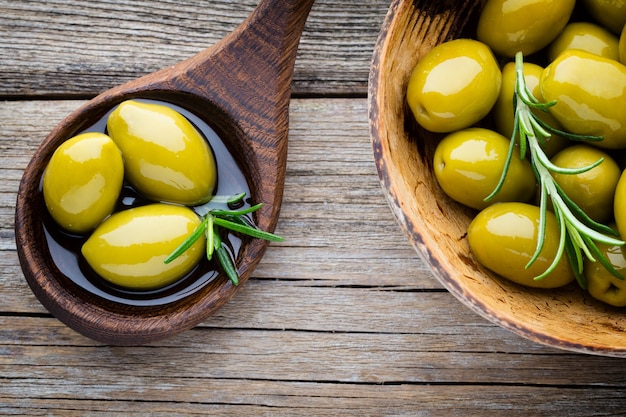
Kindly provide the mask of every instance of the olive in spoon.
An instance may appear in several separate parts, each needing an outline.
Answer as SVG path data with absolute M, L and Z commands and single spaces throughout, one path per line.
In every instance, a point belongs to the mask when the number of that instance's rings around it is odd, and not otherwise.
M 165 101 L 181 107 L 201 118 L 216 131 L 239 164 L 249 184 L 252 201 L 264 204 L 256 214 L 256 223 L 260 229 L 271 232 L 275 229 L 282 200 L 286 164 L 289 108 L 294 63 L 302 30 L 314 0 L 261 0 L 258 6 L 240 26 L 215 45 L 182 62 L 104 92 L 82 106 L 57 125 L 39 147 L 24 172 L 16 200 L 15 227 L 18 256 L 26 279 L 37 298 L 58 319 L 78 332 L 95 340 L 115 345 L 139 345 L 167 338 L 193 327 L 211 315 L 227 302 L 250 276 L 266 250 L 268 242 L 261 239 L 244 240 L 236 261 L 241 285 L 234 287 L 226 277 L 211 280 L 204 287 L 177 301 L 157 306 L 137 306 L 121 304 L 95 295 L 77 286 L 57 269 L 46 241 L 46 231 L 42 224 L 45 210 L 40 184 L 43 172 L 54 151 L 61 143 L 92 125 L 114 107 L 125 100 L 138 98 Z

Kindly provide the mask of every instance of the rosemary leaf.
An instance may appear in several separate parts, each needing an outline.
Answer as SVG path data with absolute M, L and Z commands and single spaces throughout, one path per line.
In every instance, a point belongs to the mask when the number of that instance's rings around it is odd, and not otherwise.
M 506 179 L 506 175 L 509 169 L 512 158 L 514 153 L 515 147 L 515 141 L 511 140 L 509 146 L 507 156 L 503 168 L 503 170 L 498 183 L 492 192 L 486 197 L 482 200 L 486 202 L 494 198 L 504 185 Z M 517 131 L 517 124 L 515 124 L 514 132 L 513 134 L 515 135 Z M 516 119 L 517 121 L 517 114 Z
M 194 230 L 187 238 L 187 239 L 180 244 L 164 261 L 165 265 L 171 262 L 177 258 L 194 244 L 205 232 L 207 225 L 207 221 L 205 218 Z
M 238 204 L 242 202 L 246 195 L 245 191 L 241 193 L 237 194 L 228 198 L 227 199 L 227 204 L 229 205 L 233 205 Z
M 583 273 L 583 261 L 579 251 L 578 252 L 569 238 L 566 241 L 565 249 L 568 260 L 571 265 L 576 265 L 580 267 L 572 269 L 576 280 L 578 284 L 582 289 L 587 290 L 587 282 L 586 278 Z
M 529 261 L 526 266 L 526 268 L 530 267 L 538 258 L 544 246 L 546 232 L 547 214 L 548 209 L 547 206 L 547 198 L 548 194 L 543 185 L 540 191 L 540 217 L 539 221 L 538 242 L 534 253 Z M 536 280 L 541 278 L 546 275 L 545 271 L 543 274 L 535 278 Z M 561 231 L 561 237 L 563 234 Z
M 219 232 L 218 228 L 214 227 L 212 234 L 214 235 L 215 251 L 218 259 L 224 271 L 231 282 L 235 285 L 239 285 L 239 280 L 238 273 L 229 254 L 222 243 L 219 236 Z
M 541 118 L 536 118 L 536 122 L 545 130 L 552 134 L 561 135 L 565 133 L 568 139 L 573 141 L 594 142 L 599 142 L 603 140 L 603 136 L 587 135 L 573 134 L 566 132 L 564 132 L 551 126 Z M 542 110 L 546 112 L 549 112 L 548 108 Z M 556 103 L 556 101 L 553 102 Z
M 208 260 L 211 260 L 215 249 L 215 237 L 213 217 L 210 213 L 206 217 L 207 225 L 205 231 L 207 241 L 206 246 L 206 255 Z
M 257 210 L 262 207 L 262 203 L 258 204 L 245 209 L 237 210 L 225 210 L 215 209 L 210 211 L 211 214 L 215 216 L 240 216 L 251 213 Z
M 264 239 L 270 241 L 279 242 L 284 240 L 282 237 L 248 226 L 233 222 L 217 217 L 213 220 L 215 224 L 234 231 L 256 238 Z
M 602 253 L 597 246 L 594 241 L 586 237 L 582 237 L 586 240 L 586 243 L 590 250 L 601 265 L 619 279 L 623 280 L 625 279 L 623 276 L 613 265 Z

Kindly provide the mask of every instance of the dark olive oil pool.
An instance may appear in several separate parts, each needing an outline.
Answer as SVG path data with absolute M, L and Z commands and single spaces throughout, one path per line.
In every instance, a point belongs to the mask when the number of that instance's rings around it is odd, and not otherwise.
M 221 268 L 216 260 L 208 261 L 205 256 L 196 267 L 184 277 L 165 287 L 152 290 L 144 290 L 140 291 L 116 286 L 103 279 L 94 272 L 81 255 L 81 248 L 89 235 L 70 235 L 56 224 L 42 204 L 44 212 L 43 225 L 51 258 L 61 274 L 82 290 L 104 299 L 126 305 L 151 307 L 175 302 L 198 291 L 217 277 Z M 217 184 L 215 196 L 230 196 L 246 192 L 248 198 L 251 194 L 245 176 L 226 146 L 214 130 L 200 118 L 181 107 L 165 102 L 150 100 L 137 100 L 165 105 L 179 112 L 190 121 L 208 142 L 214 154 L 217 167 Z M 125 181 L 115 211 L 119 211 L 155 202 L 145 199 L 130 185 Z M 221 237 L 232 258 L 236 259 L 241 246 L 241 240 L 231 232 Z M 226 208 L 226 204 L 215 200 L 193 208 L 198 215 L 204 215 L 212 208 Z M 106 122 L 111 110 L 104 117 L 83 132 L 99 132 L 106 133 Z M 240 207 L 250 207 L 250 201 L 243 201 Z

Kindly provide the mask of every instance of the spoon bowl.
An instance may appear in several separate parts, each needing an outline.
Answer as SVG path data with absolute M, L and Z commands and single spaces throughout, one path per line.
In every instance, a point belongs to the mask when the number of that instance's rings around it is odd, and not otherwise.
M 39 147 L 24 172 L 17 195 L 15 218 L 16 242 L 20 263 L 26 279 L 36 297 L 58 319 L 81 334 L 104 343 L 120 345 L 138 345 L 170 337 L 195 326 L 223 306 L 249 277 L 266 250 L 268 242 L 260 239 L 244 240 L 236 261 L 240 283 L 235 287 L 223 273 L 188 296 L 165 305 L 145 306 L 124 305 L 95 295 L 75 284 L 56 267 L 47 243 L 43 219 L 46 210 L 40 187 L 41 177 L 52 154 L 61 143 L 91 126 L 122 101 L 139 98 L 163 101 L 179 106 L 196 115 L 213 128 L 240 166 L 248 182 L 252 200 L 264 206 L 254 214 L 258 227 L 271 233 L 275 229 L 281 205 L 286 165 L 289 107 L 294 62 L 303 27 L 314 0 L 262 0 L 249 17 L 236 29 L 219 42 L 185 61 L 104 92 L 82 106 L 57 125 Z

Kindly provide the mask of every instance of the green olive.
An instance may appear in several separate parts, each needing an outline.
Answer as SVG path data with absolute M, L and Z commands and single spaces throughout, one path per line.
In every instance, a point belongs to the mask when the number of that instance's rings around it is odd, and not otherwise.
M 587 290 L 592 297 L 598 300 L 613 306 L 620 307 L 626 306 L 626 280 L 616 277 L 597 261 L 593 262 L 586 258 L 584 259 L 584 273 L 587 283 Z M 622 276 L 626 276 L 626 248 L 623 246 L 618 246 L 608 245 L 601 242 L 596 242 L 597 246 L 599 250 Z
M 622 171 L 615 190 L 614 199 L 614 219 L 620 236 L 626 236 L 626 171 Z
M 545 272 L 552 263 L 556 255 L 559 242 L 560 233 L 556 218 L 553 213 L 547 212 L 544 244 L 539 256 L 532 265 L 526 267 L 536 249 L 540 227 L 540 208 L 531 204 L 510 202 L 491 205 L 483 210 L 473 219 L 468 228 L 468 241 L 471 251 L 480 264 L 507 279 L 525 286 L 543 288 L 554 288 L 564 286 L 574 280 L 574 275 L 566 256 L 562 257 L 553 271 L 544 278 L 538 280 L 534 278 Z
M 101 133 L 90 132 L 78 135 L 67 140 L 55 150 L 44 172 L 42 185 L 45 204 L 52 218 L 65 230 L 76 233 L 84 233 L 93 229 L 113 212 L 122 187 L 124 169 L 120 151 L 110 137 Z
M 108 133 L 122 151 L 127 179 L 140 193 L 153 200 L 178 203 L 186 205 L 194 205 L 206 202 L 212 197 L 216 183 L 217 175 L 216 166 L 213 154 L 207 142 L 192 124 L 177 111 L 164 105 L 129 100 L 122 103 L 110 114 L 107 124 Z
M 509 62 L 502 68 L 502 87 L 497 101 L 493 109 L 494 119 L 497 131 L 506 137 L 511 138 L 514 126 L 514 115 L 513 98 L 516 80 L 516 74 L 515 63 Z M 540 101 L 544 102 L 540 89 L 540 80 L 543 68 L 538 65 L 532 63 L 524 62 L 523 65 L 524 78 L 527 86 L 534 96 Z M 558 135 L 552 135 L 545 139 L 544 151 L 549 157 L 567 145 L 569 141 Z M 561 127 L 551 114 L 536 109 L 534 113 L 544 121 L 554 128 L 561 129 Z
M 619 60 L 619 40 L 617 36 L 605 28 L 595 24 L 587 22 L 574 22 L 568 24 L 554 42 L 548 47 L 548 57 L 550 61 L 554 60 L 564 51 L 570 49 L 579 49 L 615 60 Z
M 535 178 L 529 160 L 519 158 L 519 150 L 515 149 L 503 187 L 489 202 L 483 200 L 493 192 L 500 179 L 508 153 L 510 141 L 496 132 L 482 128 L 468 128 L 450 134 L 443 138 L 436 148 L 434 156 L 434 171 L 438 182 L 446 194 L 458 202 L 479 210 L 493 203 L 505 201 L 528 201 L 535 194 Z
M 570 168 L 581 168 L 592 164 L 602 158 L 603 162 L 591 170 L 578 174 L 563 174 L 553 173 L 554 179 L 572 201 L 576 203 L 589 217 L 598 222 L 603 223 L 612 219 L 613 215 L 613 203 L 614 195 L 621 172 L 619 166 L 611 156 L 603 151 L 586 144 L 578 144 L 563 149 L 552 158 L 552 162 L 559 167 Z
M 603 148 L 614 149 L 626 147 L 626 114 L 623 110 L 626 106 L 626 66 L 616 61 L 580 50 L 567 50 L 545 68 L 541 80 L 541 92 L 546 101 L 556 100 L 556 104 L 549 109 L 551 113 L 567 131 L 578 134 L 604 136 L 603 140 L 595 144 Z
M 407 89 L 407 102 L 417 122 L 426 129 L 433 132 L 450 132 L 471 126 L 489 113 L 498 96 L 501 83 L 501 72 L 493 54 L 487 46 L 477 41 L 469 39 L 457 39 L 437 45 L 418 62 L 409 79 Z
M 575 0 L 487 0 L 478 22 L 477 33 L 477 39 L 488 45 L 496 54 L 511 58 L 520 50 L 525 56 L 539 51 L 555 39 L 568 22 L 575 4 Z
M 614 33 L 619 34 L 626 21 L 626 2 L 619 0 L 583 0 L 583 4 L 593 19 Z
M 164 261 L 194 230 L 202 221 L 189 207 L 159 203 L 148 205 L 117 212 L 100 224 L 84 244 L 81 251 L 87 262 L 100 277 L 116 285 L 130 289 L 145 290 L 163 287 L 179 279 L 189 272 L 200 260 L 204 252 L 205 239 L 199 239 L 179 257 L 166 265 Z

